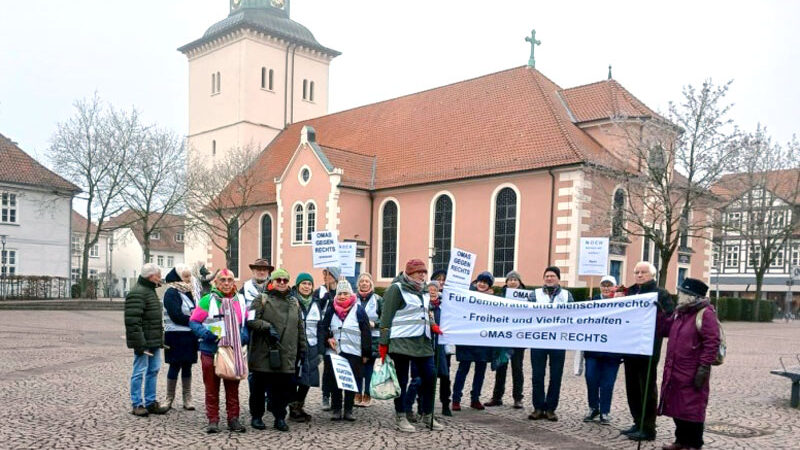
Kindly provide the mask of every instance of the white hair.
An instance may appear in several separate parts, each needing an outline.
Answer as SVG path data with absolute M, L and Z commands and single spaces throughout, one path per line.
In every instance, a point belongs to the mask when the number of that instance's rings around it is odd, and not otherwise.
M 190 266 L 186 264 L 180 263 L 175 266 L 175 270 L 178 275 L 182 277 L 183 273 L 188 272 L 191 274 L 192 270 Z
M 635 267 L 637 267 L 641 265 L 643 265 L 647 266 L 648 270 L 651 275 L 651 276 L 655 277 L 657 273 L 657 270 L 655 266 L 651 263 L 647 261 L 641 261 L 637 263 Z
M 161 273 L 161 268 L 157 264 L 153 263 L 147 263 L 142 266 L 141 271 L 141 276 L 144 278 L 148 278 L 153 275 Z

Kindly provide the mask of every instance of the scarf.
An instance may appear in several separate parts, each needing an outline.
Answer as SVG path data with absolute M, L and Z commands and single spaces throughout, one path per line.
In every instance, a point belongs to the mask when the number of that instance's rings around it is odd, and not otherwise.
M 193 284 L 189 282 L 176 281 L 168 283 L 169 288 L 174 288 L 183 293 L 194 293 L 194 288 Z
M 355 303 L 356 298 L 354 294 L 347 299 L 343 301 L 335 300 L 333 305 L 336 314 L 340 320 L 344 321 L 348 313 Z
M 307 312 L 310 307 L 310 305 L 313 299 L 312 295 L 306 296 L 304 296 L 298 292 L 297 297 L 303 308 Z
M 425 283 L 424 281 L 417 281 L 413 279 L 411 279 L 404 271 L 402 274 L 403 281 L 411 288 L 416 291 L 420 292 L 423 290 Z
M 220 345 L 233 347 L 235 372 L 238 377 L 242 375 L 246 372 L 246 367 L 242 353 L 241 339 L 235 311 L 233 306 L 235 301 L 233 297 L 223 297 L 221 300 L 221 314 L 222 312 L 226 331 L 226 335 L 220 341 Z M 246 314 L 243 310 L 241 314 Z
M 440 297 L 437 294 L 436 298 L 431 297 L 430 299 L 430 303 L 433 307 L 438 308 L 441 303 Z

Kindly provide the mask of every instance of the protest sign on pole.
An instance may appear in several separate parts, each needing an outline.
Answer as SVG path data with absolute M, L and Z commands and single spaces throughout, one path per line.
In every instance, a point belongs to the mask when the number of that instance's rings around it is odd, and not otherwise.
M 339 255 L 341 274 L 346 277 L 355 277 L 356 255 L 357 242 L 339 242 Z
M 580 238 L 580 245 L 578 271 L 578 275 L 591 276 L 604 276 L 608 274 L 608 262 L 609 238 Z
M 506 288 L 505 298 L 515 300 L 528 301 L 529 298 L 534 297 L 534 292 L 533 290 Z
M 339 247 L 337 237 L 337 231 L 327 230 L 317 231 L 312 234 L 312 252 L 313 256 L 312 260 L 314 268 L 336 267 L 340 267 L 339 252 Z
M 605 300 L 564 303 L 538 303 L 504 299 L 474 291 L 446 287 L 442 297 L 441 330 L 440 343 L 494 347 L 580 350 L 645 355 L 652 354 L 656 313 L 657 292 Z
M 337 354 L 331 354 L 330 357 L 337 385 L 340 389 L 358 392 L 356 381 L 348 360 Z
M 460 288 L 467 289 L 471 283 L 476 261 L 476 254 L 456 248 L 452 248 L 445 281 L 445 285 Z

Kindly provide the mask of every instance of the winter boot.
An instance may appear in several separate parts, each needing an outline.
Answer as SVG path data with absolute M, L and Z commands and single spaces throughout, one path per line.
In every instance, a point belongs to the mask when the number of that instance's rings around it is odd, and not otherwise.
M 298 415 L 302 422 L 309 422 L 312 420 L 312 416 L 305 411 L 304 410 L 304 402 L 297 402 L 297 407 L 296 411 Z
M 172 409 L 172 406 L 175 398 L 177 383 L 177 379 L 169 379 L 168 377 L 166 385 L 166 394 L 165 405 L 168 409 Z
M 420 421 L 422 425 L 426 428 L 431 428 L 431 421 L 432 423 L 432 431 L 441 431 L 445 428 L 438 422 L 429 414 L 425 415 L 422 415 Z
M 396 426 L 399 431 L 408 432 L 416 432 L 415 428 L 409 423 L 406 417 L 405 413 L 396 413 Z
M 181 380 L 182 387 L 183 401 L 183 409 L 191 411 L 196 410 L 192 403 L 191 382 L 191 377 L 183 377 Z

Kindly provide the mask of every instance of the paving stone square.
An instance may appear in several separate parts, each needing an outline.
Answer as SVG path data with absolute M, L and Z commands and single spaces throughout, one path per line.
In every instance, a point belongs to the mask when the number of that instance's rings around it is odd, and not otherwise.
M 125 348 L 122 311 L 0 311 L 0 425 L 0 449 L 54 448 L 121 449 L 144 448 L 325 448 L 380 449 L 384 448 L 551 449 L 636 448 L 636 444 L 619 436 L 618 431 L 631 425 L 624 393 L 624 373 L 620 370 L 612 406 L 612 426 L 581 422 L 586 409 L 584 378 L 572 375 L 573 353 L 568 351 L 557 422 L 528 421 L 530 407 L 530 363 L 526 352 L 525 411 L 503 406 L 480 412 L 466 409 L 453 417 L 440 419 L 446 427 L 444 432 L 419 431 L 410 435 L 394 431 L 392 401 L 379 401 L 371 408 L 356 408 L 356 423 L 334 423 L 320 408 L 320 390 L 311 389 L 308 409 L 315 419 L 309 424 L 290 424 L 291 432 L 247 430 L 245 434 L 222 433 L 210 436 L 204 433 L 203 387 L 198 364 L 194 368 L 193 392 L 197 411 L 171 410 L 167 415 L 138 418 L 130 414 L 128 386 L 133 352 Z M 707 448 L 744 449 L 798 448 L 800 429 L 800 410 L 789 408 L 790 381 L 768 373 L 779 366 L 778 357 L 797 365 L 800 322 L 755 324 L 725 322 L 729 355 L 724 365 L 712 369 L 711 399 L 705 436 Z M 658 439 L 641 447 L 653 450 L 670 441 L 674 428 L 670 418 L 658 418 Z M 249 425 L 248 392 L 245 382 L 239 387 L 243 422 Z M 488 371 L 482 401 L 489 401 L 494 382 L 494 372 Z M 159 398 L 163 398 L 167 367 L 163 367 L 159 379 Z M 504 403 L 511 405 L 510 373 Z M 464 393 L 469 392 L 471 375 Z

